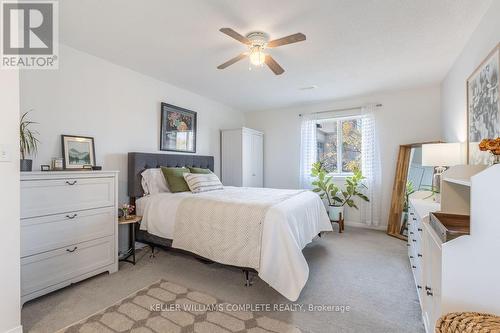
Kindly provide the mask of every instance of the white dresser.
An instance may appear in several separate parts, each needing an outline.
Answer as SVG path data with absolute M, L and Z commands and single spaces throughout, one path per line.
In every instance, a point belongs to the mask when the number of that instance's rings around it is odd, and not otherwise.
M 424 239 L 426 238 L 424 225 L 428 224 L 429 220 L 429 213 L 439 211 L 440 209 L 440 204 L 434 201 L 436 197 L 427 191 L 422 191 L 411 194 L 409 201 L 408 234 L 408 254 L 410 265 L 414 278 L 418 296 L 422 311 L 424 314 L 424 301 L 426 301 L 428 289 L 424 275 L 428 270 L 423 267 L 431 264 L 430 257 L 424 243 Z
M 500 219 L 498 211 L 498 199 L 500 195 L 500 164 L 490 167 L 470 165 L 453 166 L 443 173 L 441 188 L 441 206 L 422 199 L 421 193 L 413 194 L 410 199 L 410 221 L 408 243 L 410 261 L 416 282 L 426 332 L 434 332 L 435 325 L 440 316 L 452 312 L 481 312 L 500 315 L 500 265 L 498 264 L 500 256 Z M 429 222 L 429 212 L 440 210 L 441 216 L 445 214 L 470 215 L 470 233 L 454 238 L 443 238 L 442 229 L 436 229 L 435 224 Z M 453 217 L 457 221 L 458 217 Z
M 223 184 L 229 186 L 252 187 L 263 187 L 263 133 L 252 129 L 243 127 L 238 129 L 226 130 L 221 130 L 221 176 Z
M 63 171 L 61 172 L 21 172 L 21 299 L 22 303 L 97 274 L 107 271 L 112 274 L 118 270 L 117 217 L 117 171 Z

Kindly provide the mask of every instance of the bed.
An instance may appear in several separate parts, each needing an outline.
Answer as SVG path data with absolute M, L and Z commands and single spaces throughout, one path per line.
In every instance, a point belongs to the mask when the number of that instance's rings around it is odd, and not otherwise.
M 128 153 L 128 193 L 139 214 L 143 219 L 137 231 L 137 240 L 150 245 L 179 249 L 221 264 L 240 267 L 247 271 L 253 268 L 261 279 L 291 301 L 297 300 L 308 279 L 309 269 L 302 252 L 303 248 L 322 232 L 331 231 L 332 228 L 321 199 L 315 194 L 309 191 L 227 187 L 222 190 L 194 194 L 190 192 L 172 193 L 159 193 L 145 196 L 141 183 L 141 173 L 148 168 L 189 166 L 214 170 L 214 160 L 211 156 L 141 153 Z

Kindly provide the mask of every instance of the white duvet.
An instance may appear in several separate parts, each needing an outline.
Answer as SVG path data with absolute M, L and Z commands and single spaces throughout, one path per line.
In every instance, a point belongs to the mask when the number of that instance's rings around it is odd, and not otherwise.
M 308 278 L 309 270 L 307 263 L 302 253 L 302 249 L 316 237 L 321 231 L 331 231 L 332 227 L 323 204 L 319 196 L 309 191 L 305 191 L 270 207 L 265 217 L 262 234 L 259 277 L 284 296 L 292 301 L 297 300 Z M 163 193 L 152 195 L 138 199 L 136 204 L 138 214 L 143 216 L 140 228 L 151 234 L 168 239 L 173 239 L 177 209 L 182 199 L 188 196 L 198 195 L 190 192 L 183 192 L 179 193 Z M 230 187 L 231 191 L 238 190 L 245 191 L 245 188 L 236 188 Z M 202 195 L 210 195 L 209 191 Z

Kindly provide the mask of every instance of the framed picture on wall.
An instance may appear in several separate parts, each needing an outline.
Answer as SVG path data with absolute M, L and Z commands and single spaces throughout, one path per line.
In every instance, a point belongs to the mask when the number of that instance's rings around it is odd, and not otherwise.
M 91 166 L 95 166 L 95 153 L 94 138 L 90 137 L 77 136 L 69 135 L 61 135 L 63 159 L 64 159 L 64 169 L 71 170 L 71 169 L 80 170 L 86 167 Z
M 192 153 L 196 153 L 196 140 L 197 118 L 197 114 L 196 112 L 165 103 L 161 103 L 161 118 L 160 141 L 160 150 L 167 151 L 185 152 Z
M 500 92 L 499 79 L 500 57 L 500 44 L 498 44 L 467 80 L 467 113 L 468 159 L 468 163 L 473 165 L 482 164 L 488 164 L 491 157 L 489 153 L 480 151 L 478 145 L 482 139 L 492 139 L 500 137 L 500 101 L 499 96 Z

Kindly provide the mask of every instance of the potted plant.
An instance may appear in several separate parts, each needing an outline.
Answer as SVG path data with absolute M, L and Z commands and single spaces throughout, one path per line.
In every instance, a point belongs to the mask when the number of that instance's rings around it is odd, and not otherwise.
M 333 183 L 333 179 L 323 167 L 322 162 L 317 162 L 313 164 L 311 175 L 316 178 L 312 183 L 314 192 L 318 193 L 322 199 L 326 198 L 329 205 L 328 213 L 331 221 L 338 221 L 340 214 L 344 215 L 344 207 L 346 205 L 352 208 L 359 209 L 353 200 L 357 197 L 367 202 L 369 201 L 368 197 L 360 192 L 361 188 L 367 188 L 361 181 L 366 177 L 363 177 L 361 171 L 355 169 L 352 176 L 346 177 L 346 184 L 344 189 Z
M 22 116 L 20 120 L 20 153 L 21 157 L 20 162 L 20 171 L 32 171 L 32 159 L 26 159 L 27 155 L 36 154 L 39 142 L 37 138 L 38 132 L 31 129 L 31 125 L 35 124 L 37 123 L 27 120 L 26 117 L 30 111 L 26 111 Z

